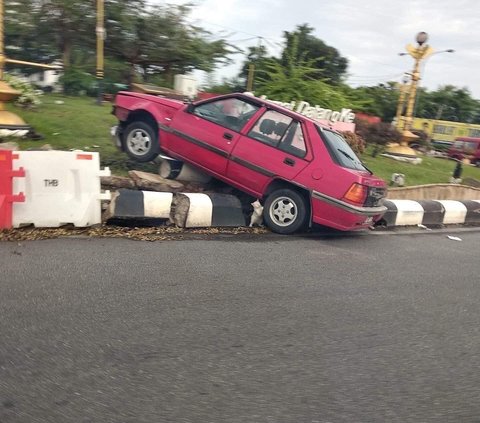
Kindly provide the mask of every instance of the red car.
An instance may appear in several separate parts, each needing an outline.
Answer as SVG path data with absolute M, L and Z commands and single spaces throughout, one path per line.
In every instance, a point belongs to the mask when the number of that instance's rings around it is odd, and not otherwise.
M 471 164 L 473 164 L 480 167 L 480 138 L 468 137 L 457 137 L 454 142 L 452 146 L 447 150 L 448 157 L 458 160 L 462 160 L 466 158 L 470 160 Z
M 114 113 L 120 121 L 115 131 L 116 145 L 134 159 L 141 162 L 152 161 L 158 154 L 164 154 L 191 164 L 262 201 L 264 221 L 275 232 L 289 234 L 300 230 L 313 222 L 342 230 L 367 228 L 380 218 L 386 210 L 383 201 L 386 195 L 386 183 L 372 174 L 361 162 L 340 134 L 309 118 L 267 101 L 245 94 L 230 94 L 188 104 L 147 94 L 120 92 L 116 97 Z

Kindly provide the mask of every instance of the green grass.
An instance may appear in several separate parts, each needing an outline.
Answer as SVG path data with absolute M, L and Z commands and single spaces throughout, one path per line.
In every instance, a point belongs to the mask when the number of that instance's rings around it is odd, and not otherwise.
M 448 183 L 452 175 L 456 165 L 455 161 L 437 157 L 431 157 L 419 155 L 422 159 L 422 163 L 417 165 L 409 163 L 400 162 L 390 158 L 379 156 L 374 158 L 366 152 L 362 156 L 362 160 L 371 171 L 388 182 L 391 178 L 392 173 L 401 173 L 405 175 L 405 181 L 407 186 L 441 183 Z M 480 168 L 469 165 L 463 165 L 462 179 L 470 178 L 480 179 Z
M 63 150 L 78 149 L 86 151 L 96 151 L 100 153 L 102 166 L 109 166 L 116 175 L 125 175 L 129 169 L 155 170 L 153 166 L 139 164 L 128 159 L 126 155 L 116 149 L 111 140 L 110 129 L 118 120 L 111 114 L 112 104 L 97 105 L 95 98 L 83 97 L 68 97 L 60 95 L 43 95 L 42 104 L 35 109 L 27 110 L 9 104 L 7 108 L 21 117 L 28 124 L 32 126 L 35 132 L 44 136 L 43 140 L 15 139 L 10 140 L 18 143 L 21 150 L 35 150 L 46 144 L 50 144 L 53 149 Z M 55 104 L 60 101 L 64 104 Z
M 8 109 L 19 115 L 39 133 L 43 135 L 46 139 L 36 141 L 28 140 L 13 140 L 19 143 L 21 150 L 36 149 L 45 144 L 49 144 L 55 149 L 67 150 L 72 149 L 80 149 L 88 151 L 99 151 L 101 159 L 102 166 L 109 166 L 114 174 L 125 175 L 130 168 L 155 172 L 155 166 L 148 164 L 140 164 L 129 160 L 126 154 L 117 151 L 110 139 L 110 127 L 116 123 L 116 119 L 111 113 L 112 108 L 110 104 L 96 105 L 95 99 L 86 97 L 67 97 L 60 95 L 45 95 L 42 99 L 42 104 L 36 110 L 25 110 L 8 104 Z M 367 166 L 377 175 L 390 182 L 392 173 L 403 173 L 406 177 L 406 184 L 410 186 L 435 183 L 448 183 L 455 167 L 455 162 L 449 160 L 422 156 L 423 162 L 418 165 L 400 162 L 380 156 L 372 158 L 368 150 L 362 157 Z M 480 180 L 480 168 L 464 165 L 462 178 L 470 177 Z M 61 100 L 64 104 L 55 104 Z

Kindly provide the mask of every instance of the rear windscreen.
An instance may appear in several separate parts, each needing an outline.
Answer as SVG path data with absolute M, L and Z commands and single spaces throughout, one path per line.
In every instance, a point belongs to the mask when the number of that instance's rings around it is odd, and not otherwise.
M 324 140 L 332 158 L 341 166 L 346 168 L 370 172 L 362 163 L 355 153 L 343 137 L 338 133 L 317 127 L 318 132 Z

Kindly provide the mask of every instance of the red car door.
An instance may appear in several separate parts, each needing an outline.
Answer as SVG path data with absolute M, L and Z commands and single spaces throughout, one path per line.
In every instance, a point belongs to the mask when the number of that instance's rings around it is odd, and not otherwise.
M 293 180 L 309 163 L 309 156 L 301 122 L 295 120 L 288 116 L 276 111 L 269 110 L 262 115 L 248 133 L 240 138 L 235 145 L 228 165 L 227 174 L 229 179 L 236 182 L 239 186 L 257 196 L 261 196 L 269 182 L 276 177 L 289 181 Z
M 231 98 L 215 100 L 186 108 L 176 113 L 173 118 L 169 130 L 168 149 L 185 160 L 225 178 L 228 159 L 233 147 L 240 136 L 240 130 L 246 122 L 240 119 L 243 113 L 256 111 L 255 107 L 237 98 Z

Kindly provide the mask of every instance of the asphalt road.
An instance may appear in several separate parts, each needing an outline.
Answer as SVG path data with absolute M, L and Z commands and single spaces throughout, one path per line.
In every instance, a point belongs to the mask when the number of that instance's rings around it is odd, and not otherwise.
M 0 244 L 0 422 L 103 422 L 282 423 L 305 422 L 480 422 L 480 232 L 459 233 L 462 242 L 448 239 L 445 233 L 432 234 L 294 238 L 290 237 L 227 237 L 215 240 L 198 240 L 149 243 L 119 239 L 70 239 Z

